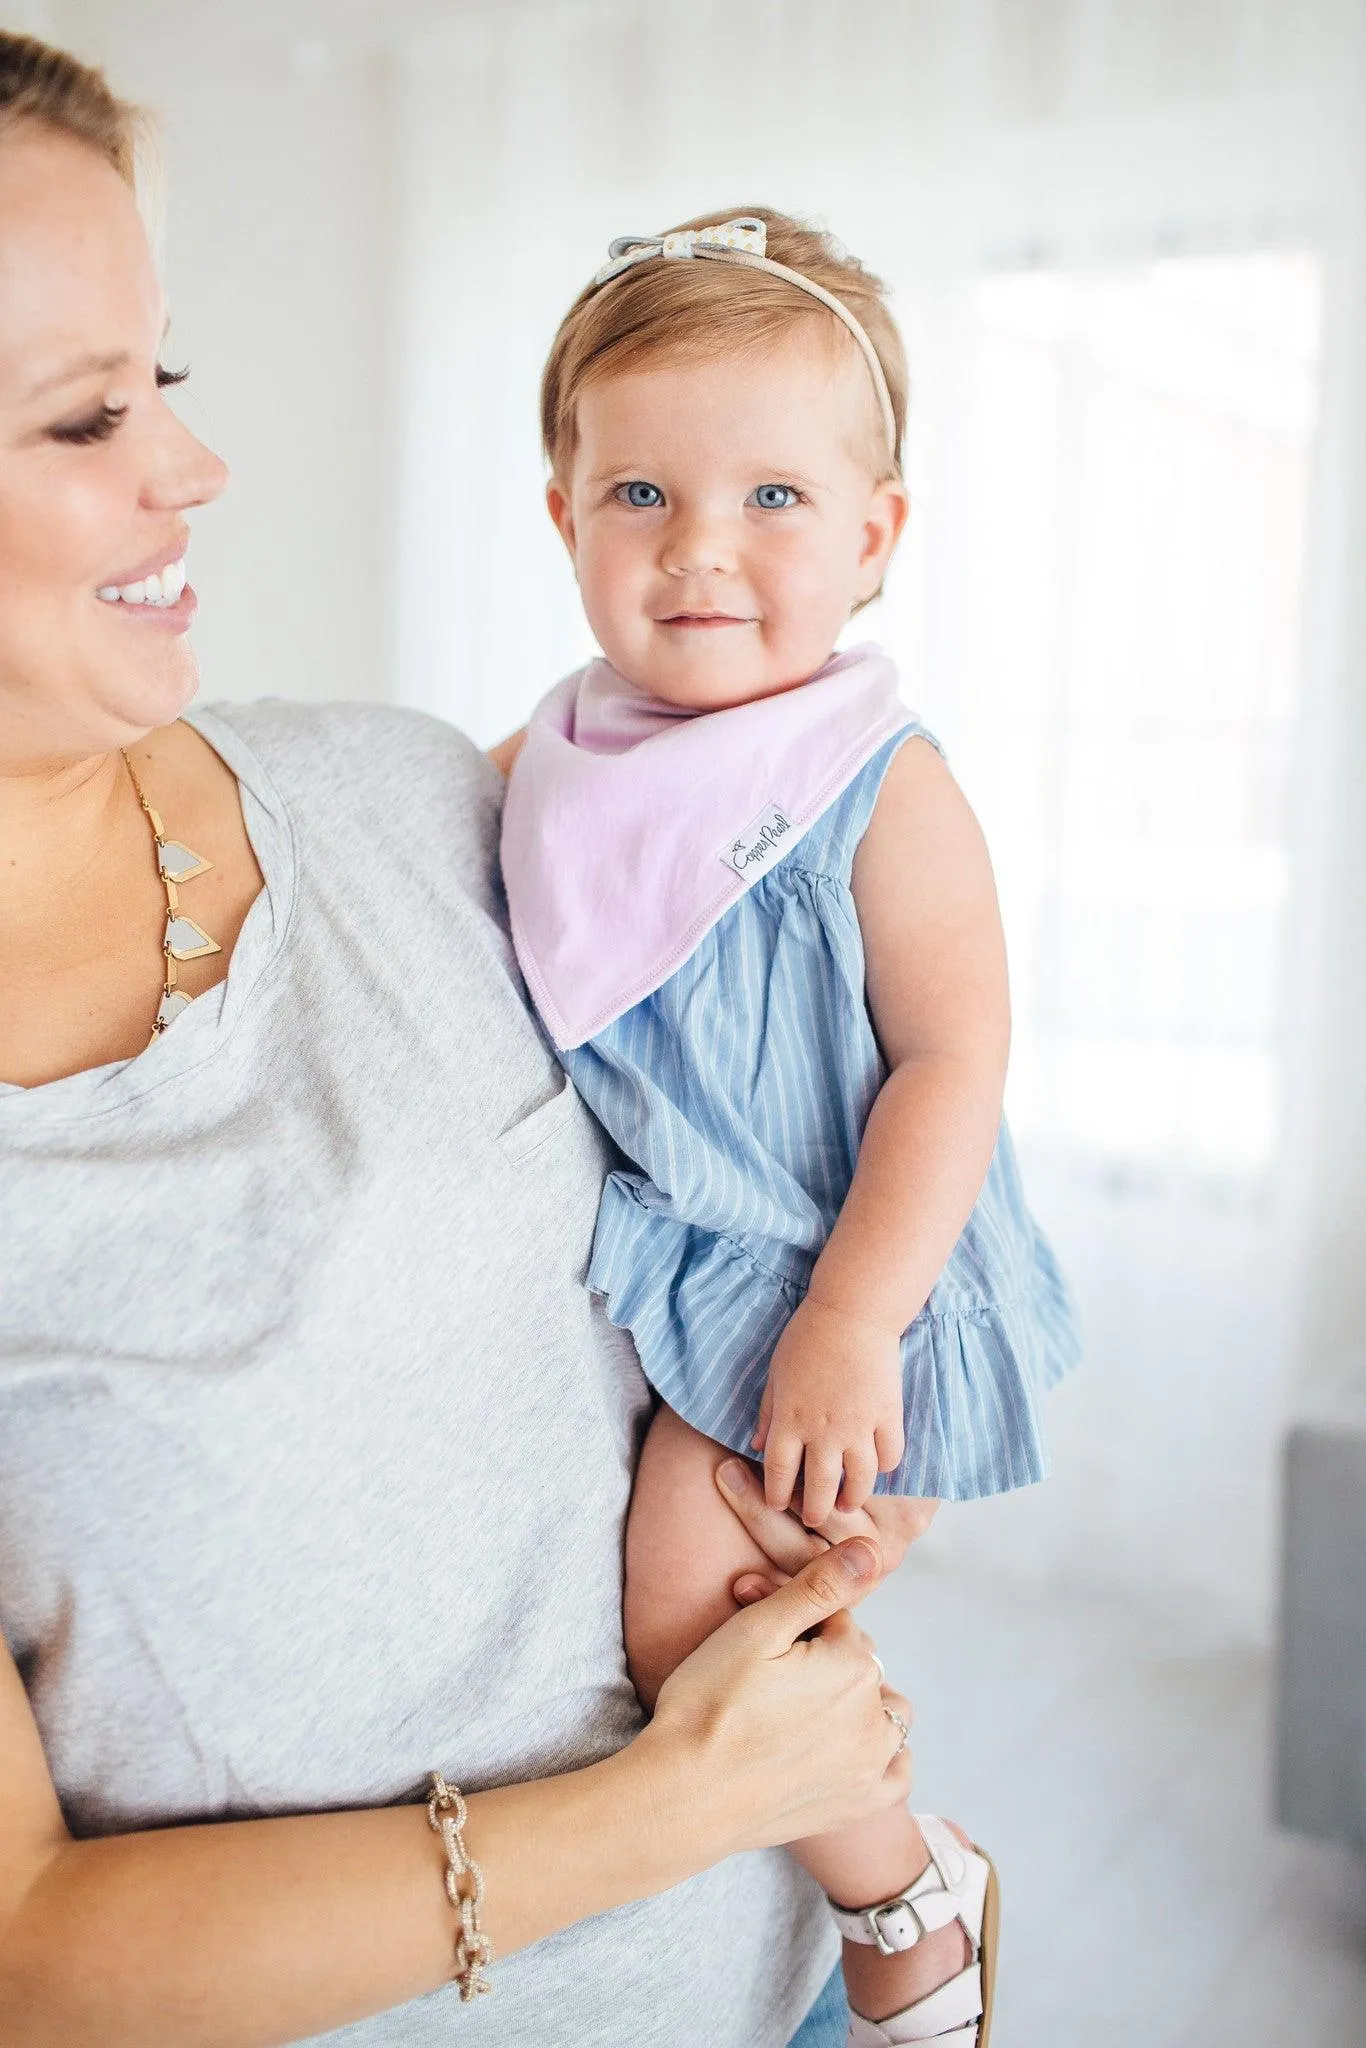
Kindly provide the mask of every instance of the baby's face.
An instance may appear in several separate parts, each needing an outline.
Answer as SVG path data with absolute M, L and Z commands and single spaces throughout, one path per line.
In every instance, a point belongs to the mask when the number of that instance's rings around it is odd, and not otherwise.
M 827 660 L 855 604 L 876 592 L 906 516 L 906 492 L 899 480 L 877 482 L 869 459 L 876 404 L 867 368 L 852 346 L 835 351 L 804 331 L 762 352 L 701 363 L 657 363 L 589 385 L 578 402 L 578 440 L 569 474 L 548 486 L 549 507 L 572 555 L 588 620 L 607 658 L 624 677 L 652 697 L 693 709 L 718 709 L 779 692 L 809 678 Z

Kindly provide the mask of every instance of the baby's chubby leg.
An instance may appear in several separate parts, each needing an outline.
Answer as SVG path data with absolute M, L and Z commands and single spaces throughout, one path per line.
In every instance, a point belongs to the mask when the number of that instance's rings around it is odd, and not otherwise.
M 650 1426 L 637 1471 L 627 1528 L 624 1627 L 629 1671 L 642 1702 L 652 1710 L 665 1679 L 708 1635 L 739 1610 L 729 1588 L 744 1571 L 769 1571 L 770 1563 L 726 1505 L 713 1480 L 717 1466 L 732 1454 L 694 1429 L 664 1405 Z
M 665 1406 L 651 1425 L 638 1470 L 627 1530 L 624 1614 L 627 1655 L 632 1678 L 645 1705 L 652 1707 L 666 1678 L 696 1645 L 738 1610 L 729 1588 L 745 1571 L 771 1572 L 772 1566 L 727 1506 L 715 1483 L 716 1468 L 733 1454 L 695 1430 Z M 876 1904 L 899 1893 L 924 1870 L 930 1858 L 911 1814 L 903 1808 L 838 1832 L 794 1845 L 793 1852 L 835 1902 L 852 1909 Z M 965 1938 L 955 1922 L 899 1956 L 883 1957 L 876 1949 L 845 1943 L 844 1964 L 851 2004 L 868 2018 L 884 2018 L 956 1975 L 968 1960 Z

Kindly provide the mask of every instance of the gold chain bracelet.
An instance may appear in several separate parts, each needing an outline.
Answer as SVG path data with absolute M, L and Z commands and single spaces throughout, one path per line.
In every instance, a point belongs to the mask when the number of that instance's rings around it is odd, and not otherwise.
M 458 1788 L 449 1786 L 440 1772 L 433 1772 L 427 1811 L 430 1828 L 441 1837 L 447 1858 L 444 1889 L 460 1920 L 456 1938 L 453 1980 L 458 1984 L 462 2001 L 467 2002 L 493 1989 L 484 1973 L 493 1959 L 492 1944 L 482 1931 L 479 1918 L 484 1898 L 483 1872 L 469 1854 L 463 1837 L 468 1815 L 465 1799 Z

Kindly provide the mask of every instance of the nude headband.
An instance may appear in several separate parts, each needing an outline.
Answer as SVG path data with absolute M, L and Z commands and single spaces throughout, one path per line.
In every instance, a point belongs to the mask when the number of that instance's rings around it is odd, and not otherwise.
M 800 288 L 834 313 L 858 344 L 873 380 L 890 456 L 896 461 L 897 439 L 894 409 L 883 366 L 864 327 L 838 298 L 804 275 L 767 257 L 765 223 L 755 217 L 740 217 L 724 223 L 695 230 L 676 231 L 659 236 L 624 236 L 609 244 L 609 261 L 593 276 L 592 287 L 602 287 L 642 261 L 657 259 L 706 259 L 767 271 Z

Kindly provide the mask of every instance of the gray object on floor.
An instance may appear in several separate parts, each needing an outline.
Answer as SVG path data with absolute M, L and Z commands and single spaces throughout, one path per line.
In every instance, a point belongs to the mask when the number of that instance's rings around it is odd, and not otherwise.
M 1366 1853 L 1366 1361 L 1359 1361 L 1332 1385 L 1313 1390 L 1286 1442 L 1280 1671 L 1276 1764 L 1276 1814 L 1284 1827 Z

